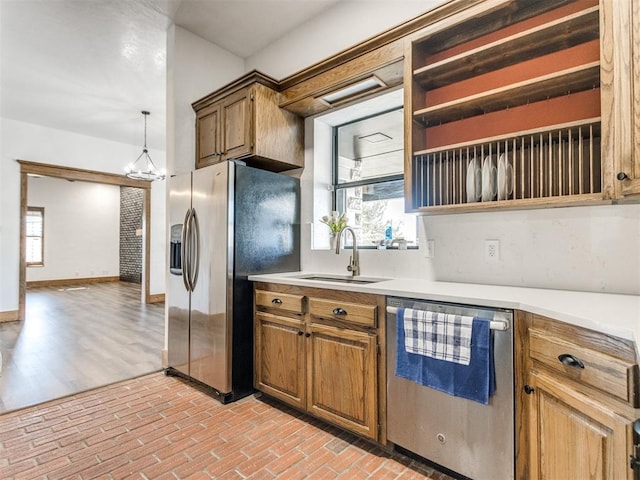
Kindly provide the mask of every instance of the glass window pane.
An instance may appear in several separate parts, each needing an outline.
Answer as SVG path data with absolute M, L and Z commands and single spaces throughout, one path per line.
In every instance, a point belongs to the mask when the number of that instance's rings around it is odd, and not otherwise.
M 44 209 L 37 207 L 28 207 L 26 219 L 26 256 L 25 260 L 28 265 L 43 265 L 43 237 Z
M 337 164 L 337 183 L 339 184 L 399 174 L 403 174 L 403 109 L 396 110 L 341 126 L 337 128 L 338 159 Z
M 42 236 L 42 215 L 40 211 L 30 211 L 27 213 L 26 230 L 26 236 Z
M 26 242 L 26 263 L 42 263 L 42 239 L 39 237 L 27 237 Z
M 338 211 L 347 213 L 349 224 L 356 232 L 360 245 L 372 247 L 379 245 L 384 238 L 387 225 L 392 225 L 392 239 L 398 239 L 402 238 L 407 241 L 409 246 L 417 246 L 417 217 L 413 214 L 405 214 L 404 209 L 404 180 L 395 180 L 394 181 L 384 182 L 349 188 L 341 188 L 336 191 L 336 196 Z M 351 237 L 347 236 L 345 240 Z

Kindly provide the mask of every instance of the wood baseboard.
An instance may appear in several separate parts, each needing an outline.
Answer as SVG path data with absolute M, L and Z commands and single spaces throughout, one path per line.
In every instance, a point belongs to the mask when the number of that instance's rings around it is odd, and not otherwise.
M 168 366 L 168 351 L 165 349 L 163 349 L 161 353 L 161 360 L 163 369 L 166 369 Z
M 15 321 L 19 320 L 19 310 L 16 310 L 12 311 L 6 311 L 0 312 L 0 323 L 7 322 Z
M 80 278 L 60 279 L 52 280 L 30 281 L 26 282 L 27 288 L 32 287 L 37 287 L 60 286 L 78 284 L 98 283 L 115 282 L 120 280 L 119 276 L 108 276 L 104 277 L 94 277 Z
M 148 303 L 164 303 L 165 301 L 165 294 L 163 293 L 161 294 L 150 294 L 148 299 Z

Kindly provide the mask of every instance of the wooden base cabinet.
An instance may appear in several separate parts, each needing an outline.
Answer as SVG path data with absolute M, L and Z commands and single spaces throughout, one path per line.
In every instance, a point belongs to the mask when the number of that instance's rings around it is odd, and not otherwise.
M 297 408 L 306 408 L 306 375 L 305 348 L 306 342 L 303 333 L 304 327 L 302 321 L 259 312 L 255 315 L 255 342 L 256 360 L 255 387 L 268 394 Z
M 630 459 L 634 454 L 634 445 L 640 443 L 640 436 L 634 433 L 633 425 L 640 416 L 639 380 L 638 361 L 633 342 L 532 314 L 519 315 L 522 321 L 518 329 L 525 341 L 519 343 L 522 375 L 518 428 L 518 456 L 517 461 L 519 477 L 532 480 L 552 480 L 568 478 L 602 480 L 637 480 L 640 476 L 640 469 L 631 469 Z
M 384 297 L 347 292 L 258 283 L 255 290 L 255 388 L 294 407 L 359 435 L 386 444 L 384 421 L 385 388 L 384 332 L 384 315 L 378 316 L 378 311 L 384 311 Z
M 308 390 L 309 394 L 308 409 L 313 415 L 369 438 L 377 438 L 378 409 L 377 397 L 378 393 L 377 370 L 377 335 L 332 327 L 311 325 L 310 330 L 308 363 Z
M 613 410 L 574 390 L 548 375 L 535 373 L 529 377 L 529 386 L 535 390 L 529 397 L 531 403 L 529 407 L 531 472 L 530 479 L 587 479 L 598 480 L 633 479 L 633 472 L 629 467 L 629 458 L 631 454 L 631 446 L 628 440 L 632 434 L 631 421 L 621 416 Z

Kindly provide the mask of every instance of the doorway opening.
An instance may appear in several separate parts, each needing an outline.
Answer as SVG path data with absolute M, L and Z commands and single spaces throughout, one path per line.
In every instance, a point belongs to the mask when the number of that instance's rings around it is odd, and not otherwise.
M 21 172 L 20 216 L 21 220 L 20 231 L 20 261 L 19 284 L 19 305 L 18 320 L 25 320 L 26 285 L 27 281 L 26 270 L 27 266 L 26 257 L 26 226 L 28 190 L 28 176 L 33 175 L 60 178 L 72 181 L 81 181 L 141 189 L 143 193 L 142 234 L 142 264 L 141 301 L 146 304 L 154 303 L 149 291 L 150 247 L 150 192 L 151 184 L 145 181 L 132 179 L 119 175 L 94 171 L 19 160 Z

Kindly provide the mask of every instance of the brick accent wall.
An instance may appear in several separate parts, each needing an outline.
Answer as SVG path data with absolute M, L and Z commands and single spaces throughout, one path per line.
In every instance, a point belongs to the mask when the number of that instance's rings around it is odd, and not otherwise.
M 142 232 L 142 225 L 144 201 L 144 192 L 142 189 L 130 187 L 121 187 L 120 192 L 120 239 L 119 262 L 119 272 L 120 280 L 135 283 L 141 284 L 142 280 L 142 258 L 143 236 L 136 234 Z

